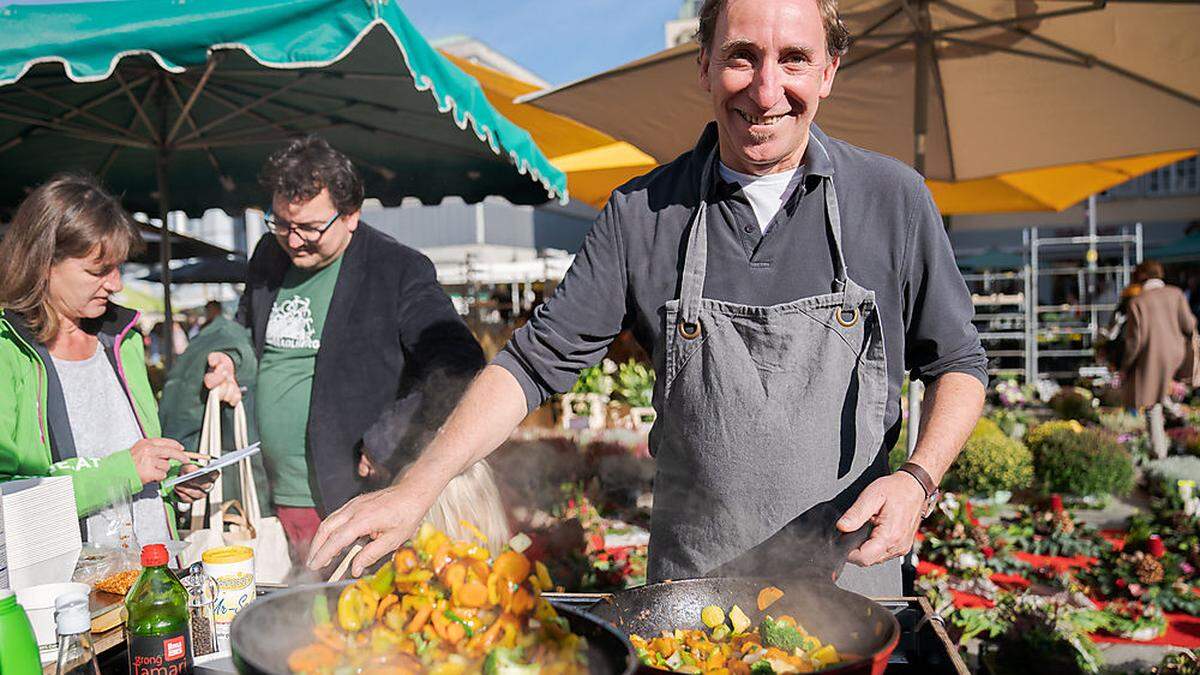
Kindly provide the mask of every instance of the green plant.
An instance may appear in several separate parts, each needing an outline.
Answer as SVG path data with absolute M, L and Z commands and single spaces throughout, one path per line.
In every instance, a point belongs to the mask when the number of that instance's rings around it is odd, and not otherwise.
M 1093 395 L 1088 390 L 1078 387 L 1070 387 L 1061 390 L 1053 396 L 1048 403 L 1057 416 L 1065 420 L 1094 421 L 1097 416 Z
M 1116 410 L 1100 412 L 1098 416 L 1098 420 L 1101 427 L 1117 435 L 1141 433 L 1146 431 L 1146 423 L 1144 417 L 1118 409 Z
M 1054 420 L 1035 426 L 1026 433 L 1025 438 L 1025 442 L 1031 449 L 1040 444 L 1043 440 L 1059 430 L 1069 430 L 1075 433 L 1080 433 L 1085 429 L 1078 421 L 1058 420 Z
M 1072 607 L 1064 601 L 1031 595 L 1002 594 L 997 600 L 995 607 L 985 611 L 993 616 L 989 621 L 976 621 L 985 626 L 994 650 L 987 654 L 989 670 L 997 674 L 1040 673 L 1099 673 L 1104 659 L 1087 634 L 1104 625 L 1098 611 Z
M 1036 477 L 1045 491 L 1080 496 L 1126 494 L 1133 488 L 1133 465 L 1131 456 L 1111 435 L 1089 429 L 1057 428 L 1046 433 L 1037 435 L 1030 447 L 1033 454 Z
M 1018 440 L 1007 437 L 992 420 L 982 419 L 968 440 L 951 470 L 951 483 L 957 490 L 974 495 L 989 495 L 1001 490 L 1010 491 L 1028 486 L 1034 475 L 1033 458 L 1028 448 Z
M 991 413 L 988 418 L 995 422 L 1001 431 L 1013 438 L 1022 438 L 1034 423 L 1034 416 L 1024 409 L 1009 409 L 1001 408 Z
M 615 392 L 618 397 L 631 407 L 650 407 L 652 403 L 653 392 L 655 384 L 655 373 L 652 368 L 631 358 L 625 363 L 619 366 L 616 377 Z
M 572 388 L 570 393 L 581 394 L 597 394 L 608 396 L 612 394 L 614 387 L 613 377 L 607 371 L 612 363 L 606 359 L 605 362 L 586 368 L 581 371 L 578 379 Z

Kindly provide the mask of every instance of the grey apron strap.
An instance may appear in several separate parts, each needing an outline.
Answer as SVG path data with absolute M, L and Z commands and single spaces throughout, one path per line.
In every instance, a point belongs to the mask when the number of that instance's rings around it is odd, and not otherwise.
M 700 183 L 700 197 L 690 225 L 680 292 L 680 316 L 678 329 L 684 337 L 691 339 L 699 336 L 699 310 L 702 298 L 706 273 L 707 251 L 707 212 L 706 203 L 711 187 L 713 168 L 716 161 L 716 149 L 714 146 L 705 162 Z
M 680 290 L 680 317 L 678 330 L 689 339 L 699 336 L 699 312 L 706 274 L 707 254 L 707 197 L 711 190 L 713 168 L 716 162 L 716 150 L 714 147 L 705 163 L 700 184 L 700 198 L 690 226 Z M 833 179 L 827 176 L 821 180 L 824 195 L 827 225 L 833 241 L 834 280 L 832 286 L 834 292 L 844 293 L 838 320 L 845 325 L 851 325 L 859 319 L 856 313 L 868 296 L 867 291 L 849 280 L 843 249 L 840 210 Z
M 866 299 L 868 294 L 865 289 L 850 281 L 843 251 L 841 222 L 839 204 L 833 179 L 827 175 L 822 181 L 826 210 L 827 224 L 834 243 L 833 259 L 835 274 L 833 285 L 834 292 L 843 292 L 843 299 L 838 318 L 839 322 L 852 324 L 858 319 L 854 314 Z

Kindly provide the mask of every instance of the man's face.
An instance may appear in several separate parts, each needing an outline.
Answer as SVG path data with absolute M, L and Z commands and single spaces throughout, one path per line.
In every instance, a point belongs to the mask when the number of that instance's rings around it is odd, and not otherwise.
M 809 129 L 821 99 L 829 95 L 839 61 L 827 55 L 824 29 L 816 0 L 729 0 L 717 19 L 712 44 L 700 55 L 700 78 L 702 87 L 710 94 L 719 131 L 721 160 L 734 171 L 757 175 L 779 172 L 799 167 L 807 144 Z
M 307 201 L 288 202 L 284 196 L 275 194 L 272 205 L 272 215 L 279 226 L 275 230 L 275 236 L 295 267 L 312 270 L 323 268 L 337 259 L 345 250 L 358 223 L 360 211 L 349 214 L 338 214 L 327 189 L 323 189 L 319 194 Z M 331 226 L 318 236 L 314 233 L 325 225 L 337 215 Z

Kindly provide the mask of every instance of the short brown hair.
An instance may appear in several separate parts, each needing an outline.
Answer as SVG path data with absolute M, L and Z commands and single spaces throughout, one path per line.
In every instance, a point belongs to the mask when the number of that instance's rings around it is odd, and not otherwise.
M 1149 280 L 1154 279 L 1163 279 L 1165 275 L 1164 269 L 1160 262 L 1152 260 L 1145 260 L 1134 268 L 1131 280 L 1135 283 L 1144 283 Z
M 27 196 L 18 208 L 11 224 L 0 243 L 0 307 L 21 314 L 39 341 L 44 343 L 53 338 L 60 328 L 57 314 L 51 306 L 48 290 L 51 266 L 66 259 L 85 257 L 98 246 L 100 256 L 106 260 L 121 263 L 132 253 L 138 253 L 145 248 L 138 226 L 115 198 L 103 189 L 94 177 L 84 174 L 60 174 L 38 187 Z
M 840 57 L 846 53 L 850 45 L 850 34 L 839 16 L 837 0 L 816 0 L 825 30 L 827 52 L 831 58 Z M 714 36 L 717 19 L 727 3 L 727 0 L 705 0 L 698 14 L 699 26 L 696 36 L 703 52 L 709 50 Z
M 289 145 L 269 155 L 258 180 L 270 199 L 279 194 L 291 202 L 310 200 L 327 188 L 332 201 L 340 214 L 344 215 L 358 212 L 365 197 L 362 181 L 349 158 L 329 145 L 324 139 L 315 134 L 293 140 Z

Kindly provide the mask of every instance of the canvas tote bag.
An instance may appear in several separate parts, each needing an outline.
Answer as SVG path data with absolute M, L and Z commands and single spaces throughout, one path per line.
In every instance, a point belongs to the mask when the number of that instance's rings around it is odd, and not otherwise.
M 255 550 L 255 583 L 279 585 L 285 581 L 291 566 L 288 544 L 282 525 L 276 517 L 262 517 L 250 457 L 237 463 L 241 488 L 240 499 L 223 500 L 222 480 L 216 481 L 205 500 L 192 503 L 191 528 L 184 538 L 187 546 L 181 556 L 185 566 L 201 560 L 202 553 L 211 548 L 230 545 L 245 545 Z M 220 399 L 210 394 L 208 398 L 197 451 L 216 459 L 221 453 Z M 234 409 L 234 438 L 236 448 L 248 446 L 248 427 L 244 406 L 239 402 Z

